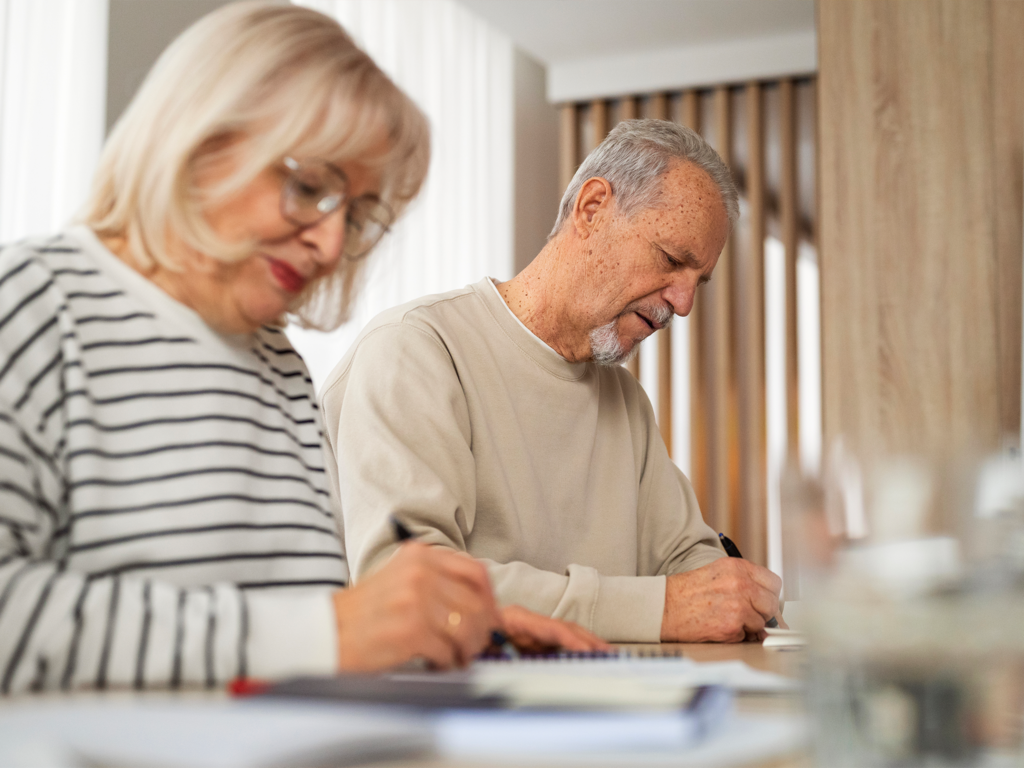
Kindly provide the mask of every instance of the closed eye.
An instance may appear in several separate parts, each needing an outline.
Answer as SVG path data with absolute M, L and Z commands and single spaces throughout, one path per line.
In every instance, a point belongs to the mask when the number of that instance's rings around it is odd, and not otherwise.
M 658 250 L 670 268 L 675 269 L 685 268 L 688 265 L 685 260 L 678 259 L 670 254 L 662 248 L 659 247 Z
M 696 258 L 687 250 L 680 258 L 669 254 L 664 248 L 658 247 L 658 249 L 671 269 L 675 270 L 680 269 L 691 269 L 697 272 L 701 268 L 700 264 Z M 711 281 L 711 276 L 703 274 L 698 279 L 698 287 Z

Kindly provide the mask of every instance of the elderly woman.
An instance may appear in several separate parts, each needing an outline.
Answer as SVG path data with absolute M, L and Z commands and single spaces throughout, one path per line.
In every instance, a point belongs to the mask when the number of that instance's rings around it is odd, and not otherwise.
M 20 242 L 0 252 L 0 691 L 84 686 L 214 684 L 239 676 L 378 669 L 421 656 L 441 667 L 464 663 L 483 648 L 493 628 L 582 649 L 601 642 L 581 630 L 517 610 L 497 611 L 483 566 L 468 558 L 410 543 L 379 572 L 349 590 L 339 519 L 321 451 L 322 428 L 308 372 L 280 329 L 288 316 L 324 329 L 343 321 L 358 283 L 362 260 L 421 186 L 428 165 L 428 127 L 421 113 L 330 18 L 303 8 L 243 3 L 226 6 L 189 29 L 163 54 L 104 148 L 93 194 L 81 224 L 51 238 Z

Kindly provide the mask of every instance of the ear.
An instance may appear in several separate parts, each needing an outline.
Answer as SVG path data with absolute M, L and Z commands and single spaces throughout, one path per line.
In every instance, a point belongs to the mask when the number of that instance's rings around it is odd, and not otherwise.
M 577 196 L 573 210 L 572 217 L 575 230 L 582 239 L 588 238 L 598 227 L 603 218 L 609 214 L 613 204 L 613 193 L 609 182 L 601 177 L 593 177 L 584 182 Z

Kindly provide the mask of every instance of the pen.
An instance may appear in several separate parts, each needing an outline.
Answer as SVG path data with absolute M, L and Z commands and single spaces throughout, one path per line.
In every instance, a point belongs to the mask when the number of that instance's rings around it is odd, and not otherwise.
M 520 653 L 510 641 L 504 633 L 498 630 L 492 630 L 490 637 L 492 645 L 498 647 L 511 658 L 515 659 L 520 657 Z M 415 538 L 414 534 L 405 526 L 397 516 L 391 515 L 390 520 L 396 540 L 400 542 L 407 541 Z
M 390 520 L 396 540 L 400 542 L 406 541 L 414 538 L 414 536 L 398 518 L 394 515 L 391 515 Z
M 723 548 L 729 557 L 742 559 L 742 556 L 738 548 L 732 540 L 723 533 L 718 533 L 719 537 L 722 544 Z M 778 623 L 776 618 L 772 617 L 764 624 L 768 628 L 778 628 Z

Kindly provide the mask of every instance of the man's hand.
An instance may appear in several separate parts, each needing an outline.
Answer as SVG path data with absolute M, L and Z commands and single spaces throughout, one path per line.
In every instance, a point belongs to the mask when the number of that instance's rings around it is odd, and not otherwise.
M 415 542 L 404 543 L 383 568 L 351 588 L 335 592 L 334 599 L 338 630 L 338 646 L 341 669 L 347 671 L 376 671 L 396 666 L 420 656 L 440 669 L 466 665 L 489 643 L 491 630 L 502 625 L 485 567 L 469 556 Z
M 528 610 L 520 606 L 512 605 L 501 610 L 502 628 L 510 640 L 521 650 L 529 652 L 537 652 L 552 648 L 574 651 L 608 650 L 611 646 L 600 638 L 577 624 L 548 617 Z
M 765 622 L 778 614 L 781 580 L 771 571 L 738 558 L 722 558 L 696 570 L 667 577 L 665 606 L 661 634 L 662 642 L 740 642 L 746 639 L 763 639 Z

